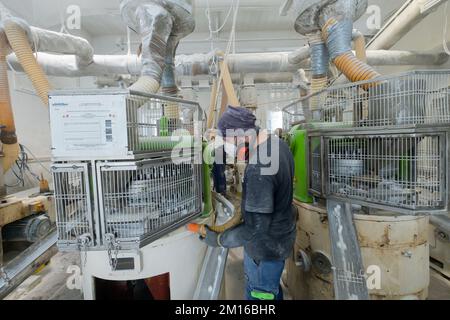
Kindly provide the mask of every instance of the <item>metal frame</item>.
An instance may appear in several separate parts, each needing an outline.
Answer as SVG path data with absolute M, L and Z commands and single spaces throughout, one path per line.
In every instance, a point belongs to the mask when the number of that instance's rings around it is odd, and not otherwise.
M 201 214 L 202 171 L 201 167 L 203 123 L 206 118 L 206 114 L 197 102 L 159 95 L 126 90 L 97 90 L 64 90 L 51 92 L 49 97 L 68 96 L 88 96 L 87 100 L 97 101 L 92 96 L 120 96 L 124 98 L 111 98 L 111 102 L 120 117 L 120 121 L 127 121 L 125 126 L 123 122 L 119 123 L 121 142 L 125 133 L 128 146 L 126 151 L 121 149 L 117 153 L 112 149 L 107 149 L 114 152 L 100 153 L 94 150 L 81 154 L 59 155 L 53 157 L 54 163 L 53 167 L 55 176 L 61 172 L 78 172 L 85 177 L 86 200 L 88 204 L 86 214 L 89 218 L 89 232 L 70 241 L 66 240 L 62 234 L 58 243 L 61 250 L 103 250 L 136 248 L 143 247 L 197 217 Z M 104 193 L 102 182 L 102 170 L 129 170 L 133 168 L 137 170 L 146 166 L 160 166 L 171 161 L 170 156 L 192 161 L 192 176 L 195 193 L 199 195 L 196 199 L 195 212 L 190 212 L 176 221 L 171 221 L 148 234 L 144 234 L 132 239 L 121 239 L 107 233 L 105 220 Z M 191 148 L 185 143 L 181 148 L 183 155 L 174 155 L 172 145 L 184 139 L 182 134 L 177 141 L 172 141 L 171 136 L 172 129 L 185 128 L 184 125 L 172 124 L 170 115 L 167 123 L 163 124 L 158 120 L 141 123 L 141 119 L 128 113 L 147 104 L 150 109 L 141 112 L 150 112 L 147 119 L 152 119 L 153 106 L 165 115 L 170 111 L 170 103 L 178 104 L 179 117 L 176 123 L 180 122 L 187 118 L 190 125 L 188 140 L 193 142 Z M 162 148 L 144 150 L 132 149 L 130 142 L 130 132 L 134 127 L 137 131 L 144 127 L 144 135 L 138 134 L 151 144 L 162 142 Z M 158 125 L 168 129 L 161 136 L 169 140 L 159 141 L 160 129 L 157 136 L 151 134 Z M 60 102 L 62 107 L 71 103 L 76 105 L 77 101 L 68 99 L 67 104 L 62 98 Z M 58 214 L 65 214 L 64 208 L 58 208 Z M 137 96 L 136 105 L 132 108 L 133 97 Z M 186 114 L 182 114 L 182 107 L 188 108 Z M 55 186 L 58 189 L 58 182 L 55 178 Z M 197 120 L 201 126 L 194 126 Z M 170 142 L 169 147 L 163 147 Z M 65 112 L 62 108 L 59 112 Z
M 405 214 L 415 214 L 426 213 L 439 214 L 443 212 L 447 212 L 449 208 L 450 194 L 449 196 L 450 177 L 447 173 L 447 169 L 450 168 L 450 128 L 440 127 L 433 128 L 430 127 L 426 128 L 415 128 L 391 130 L 386 130 L 382 132 L 379 130 L 364 131 L 360 130 L 343 131 L 345 130 L 329 131 L 313 131 L 309 132 L 309 140 L 314 137 L 321 139 L 322 165 L 321 164 L 322 182 L 322 190 L 317 190 L 312 188 L 311 178 L 311 171 L 309 171 L 310 178 L 310 192 L 317 196 L 340 200 L 349 201 L 349 199 L 351 203 L 382 210 L 387 210 Z M 329 178 L 329 169 L 328 164 L 329 160 L 327 152 L 327 139 L 342 137 L 360 138 L 369 137 L 399 137 L 403 136 L 418 137 L 422 136 L 426 137 L 428 135 L 437 135 L 442 137 L 440 148 L 441 165 L 440 174 L 440 179 L 446 184 L 443 188 L 444 202 L 442 208 L 430 208 L 410 209 L 382 204 L 378 203 L 330 193 L 328 184 Z
M 343 128 L 347 129 L 361 127 L 367 130 L 371 128 L 396 129 L 400 127 L 407 127 L 413 125 L 450 125 L 450 70 L 421 70 L 380 77 L 370 80 L 333 86 L 316 93 L 311 94 L 296 101 L 283 108 L 284 118 L 305 116 L 310 129 L 334 129 Z M 344 119 L 344 110 L 340 110 L 343 119 L 330 121 L 324 118 L 324 113 L 341 107 L 345 104 L 352 119 Z M 364 103 L 366 110 L 376 119 L 359 120 L 354 118 L 358 113 L 356 108 L 363 110 Z M 445 96 L 444 101 L 440 104 L 445 110 L 431 108 L 434 102 L 441 95 Z M 399 120 L 392 121 L 395 112 L 399 112 Z M 398 111 L 400 101 L 404 108 Z M 310 103 L 316 104 L 310 111 Z M 424 101 L 415 99 L 419 96 Z M 329 101 L 332 97 L 337 102 Z M 427 115 L 427 111 L 433 113 Z M 367 91 L 361 88 L 368 88 Z
M 103 190 L 102 176 L 102 172 L 112 172 L 145 169 L 162 165 L 172 163 L 172 160 L 168 158 L 155 158 L 155 159 L 132 162 L 127 161 L 107 162 L 97 162 L 96 167 L 97 188 L 98 196 L 98 214 L 100 230 L 100 234 L 99 239 L 101 246 L 108 245 L 105 240 L 105 236 L 108 234 L 104 203 L 104 198 L 105 190 Z M 194 163 L 195 159 L 195 155 L 192 155 L 179 158 L 186 160 L 191 159 L 194 172 L 192 178 L 197 188 L 197 192 L 200 196 L 196 201 L 198 209 L 194 212 L 189 213 L 180 219 L 172 222 L 168 225 L 156 229 L 149 233 L 143 235 L 139 238 L 119 239 L 122 248 L 127 248 L 142 247 L 156 240 L 173 230 L 199 216 L 202 211 L 201 200 L 201 186 L 202 176 L 201 165 Z M 198 180 L 196 179 L 196 172 Z
M 89 226 L 87 232 L 83 232 L 83 234 L 78 235 L 76 239 L 72 240 L 61 240 L 61 229 L 59 226 L 62 222 L 57 218 L 58 234 L 58 247 L 64 250 L 75 250 L 80 249 L 80 236 L 87 235 L 93 239 L 95 238 L 92 205 L 92 191 L 90 185 L 90 177 L 88 163 L 74 163 L 58 164 L 54 163 L 51 168 L 53 174 L 55 189 L 55 193 L 56 213 L 58 218 L 66 214 L 66 208 L 61 208 L 61 201 L 66 201 L 71 199 L 64 199 L 68 195 L 68 190 L 65 190 L 66 186 L 58 182 L 60 181 L 58 174 L 66 174 L 78 173 L 84 181 L 84 193 L 82 194 L 74 195 L 80 200 L 84 198 L 86 211 L 84 212 L 84 216 L 88 221 Z M 93 246 L 93 243 L 89 244 Z

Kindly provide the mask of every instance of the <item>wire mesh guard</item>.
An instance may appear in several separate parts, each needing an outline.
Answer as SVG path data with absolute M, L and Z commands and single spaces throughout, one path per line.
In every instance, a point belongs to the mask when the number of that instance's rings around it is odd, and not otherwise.
M 288 106 L 284 110 L 286 119 L 304 115 L 311 128 L 370 127 L 402 126 L 428 124 L 450 124 L 450 70 L 434 70 L 432 71 L 414 71 L 399 75 L 380 77 L 374 80 L 359 82 L 338 86 L 334 86 L 312 95 L 307 96 Z
M 153 96 L 132 92 L 126 99 L 128 142 L 129 149 L 135 153 L 171 150 L 176 147 L 184 148 L 193 147 L 194 137 L 200 138 L 202 133 L 203 120 L 200 105 L 176 99 L 172 100 L 164 97 Z
M 307 118 L 304 113 L 303 107 L 301 103 L 297 102 L 283 109 L 283 131 L 288 132 L 289 132 L 292 127 L 305 121 Z
M 80 243 L 81 237 L 86 236 L 92 239 L 94 233 L 92 227 L 91 202 L 89 180 L 87 164 L 61 165 L 54 164 L 52 168 L 55 192 L 55 198 L 57 217 L 58 247 L 68 249 L 72 247 L 75 249 L 79 247 Z
M 410 210 L 440 210 L 446 208 L 446 158 L 445 154 L 446 142 L 446 134 L 430 134 L 420 134 L 373 136 L 358 136 L 328 137 L 324 139 L 326 156 L 327 176 L 327 194 L 345 198 L 354 199 L 395 208 Z
M 323 186 L 322 177 L 322 154 L 321 143 L 322 137 L 309 137 L 309 150 L 310 150 L 309 154 L 310 182 L 310 191 L 314 194 L 319 195 L 323 195 L 323 191 L 322 184 Z
M 201 183 L 201 170 L 199 165 L 193 163 L 190 158 L 180 159 L 184 162 L 178 165 L 169 158 L 157 159 L 131 163 L 110 162 L 98 164 L 98 173 L 101 186 L 100 191 L 100 206 L 104 222 L 104 235 L 111 235 L 122 243 L 137 243 L 166 227 L 171 225 L 187 217 L 200 213 L 202 204 Z

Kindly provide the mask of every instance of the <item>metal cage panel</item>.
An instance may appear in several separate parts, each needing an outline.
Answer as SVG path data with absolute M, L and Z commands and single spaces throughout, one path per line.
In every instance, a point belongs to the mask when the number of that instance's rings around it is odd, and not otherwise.
M 157 96 L 149 96 L 133 92 L 126 98 L 127 121 L 128 143 L 129 150 L 136 153 L 162 151 L 169 151 L 176 147 L 185 147 L 193 144 L 193 138 L 196 137 L 201 141 L 202 127 L 203 126 L 201 109 L 198 104 L 186 101 Z
M 297 102 L 283 109 L 283 131 L 288 132 L 289 132 L 291 128 L 295 125 L 305 121 L 308 118 L 304 113 L 303 107 L 301 103 Z
M 84 163 L 72 164 L 53 164 L 52 169 L 54 182 L 55 198 L 57 216 L 58 246 L 61 250 L 78 250 L 83 245 L 91 245 L 94 243 L 81 243 L 82 238 L 94 240 L 94 235 L 92 215 L 92 205 L 90 187 L 91 182 L 89 176 L 88 164 Z
M 445 133 L 424 133 L 422 134 L 363 135 L 353 136 L 337 136 L 324 138 L 326 183 L 326 194 L 336 197 L 362 201 L 369 204 L 383 206 L 392 209 L 400 209 L 414 211 L 444 210 L 447 206 L 447 179 L 446 175 L 447 163 L 447 137 Z
M 200 213 L 202 205 L 201 176 L 201 166 L 194 163 L 193 157 L 180 158 L 175 162 L 168 157 L 159 159 L 131 162 L 104 162 L 97 164 L 97 173 L 99 182 L 100 204 L 100 209 L 103 225 L 103 238 L 112 238 L 124 245 L 129 245 L 133 246 L 148 241 L 156 234 L 180 221 L 190 218 Z
M 324 184 L 323 180 L 324 178 L 322 173 L 323 159 L 322 160 L 323 153 L 322 146 L 323 144 L 322 137 L 318 136 L 308 138 L 309 144 L 309 183 L 310 191 L 312 194 L 320 196 L 323 195 L 324 190 L 323 186 Z
M 390 127 L 395 128 L 416 125 L 425 125 L 450 124 L 450 70 L 433 70 L 431 71 L 414 71 L 398 75 L 381 77 L 372 80 L 331 87 L 312 95 L 307 96 L 284 108 L 285 118 L 291 118 L 304 115 L 311 129 L 324 128 L 344 128 L 357 127 L 361 128 Z

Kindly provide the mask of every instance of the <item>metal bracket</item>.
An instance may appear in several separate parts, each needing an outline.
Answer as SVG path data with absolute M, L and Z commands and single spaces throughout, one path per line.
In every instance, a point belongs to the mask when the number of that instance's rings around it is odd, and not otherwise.
M 327 207 L 331 245 L 335 296 L 336 300 L 369 300 L 369 296 L 362 259 L 360 248 L 353 219 L 350 203 L 332 200 L 327 200 Z

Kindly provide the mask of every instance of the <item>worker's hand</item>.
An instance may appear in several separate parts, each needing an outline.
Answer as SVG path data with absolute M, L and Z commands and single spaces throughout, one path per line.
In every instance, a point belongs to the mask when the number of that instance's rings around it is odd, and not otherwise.
M 206 236 L 200 236 L 200 240 L 206 243 L 208 246 L 213 247 L 219 247 L 221 246 L 219 242 L 219 234 L 211 230 L 210 229 L 208 226 L 205 226 L 206 234 Z

